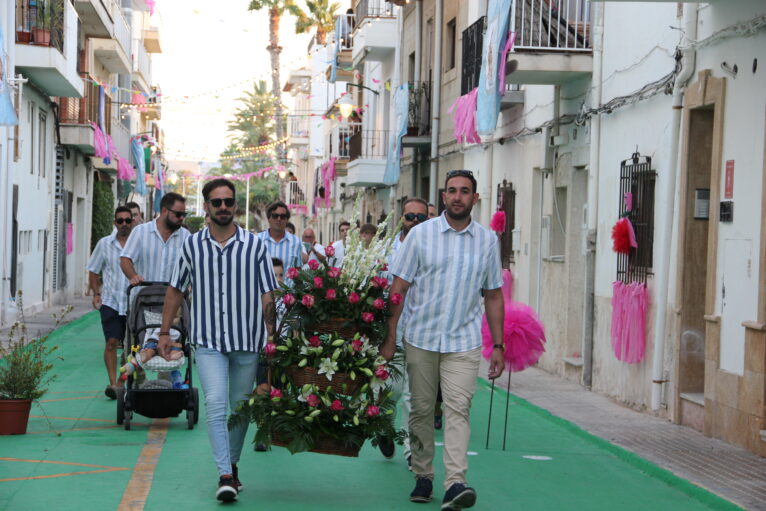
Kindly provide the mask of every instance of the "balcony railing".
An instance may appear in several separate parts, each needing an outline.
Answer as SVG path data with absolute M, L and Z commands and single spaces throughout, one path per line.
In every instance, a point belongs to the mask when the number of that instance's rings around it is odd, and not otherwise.
M 115 38 L 123 49 L 128 57 L 131 55 L 131 30 L 120 9 L 115 7 L 114 21 L 115 33 Z
M 63 53 L 64 43 L 64 0 L 16 0 L 16 42 L 20 43 L 54 47 Z
M 60 124 L 71 124 L 88 125 L 92 123 L 98 124 L 99 98 L 99 86 L 87 80 L 84 87 L 84 94 L 82 98 L 69 98 L 65 97 L 59 98 L 60 112 Z M 107 134 L 111 134 L 112 106 L 112 100 L 105 92 L 104 117 L 104 126 Z
M 408 123 L 408 130 L 407 135 L 412 136 L 426 135 L 430 134 L 431 128 L 431 82 L 415 82 L 408 82 L 409 94 Z
M 289 181 L 286 192 L 286 200 L 287 204 L 292 205 L 306 205 L 306 198 L 305 194 L 299 185 L 299 181 Z
M 350 141 L 352 136 L 356 133 L 361 130 L 361 123 L 346 123 L 335 126 L 332 130 L 329 142 L 329 156 L 341 159 L 349 159 L 350 155 Z
M 550 51 L 567 51 L 574 52 L 591 51 L 590 0 L 514 0 L 511 9 L 511 31 L 516 33 L 514 51 L 521 50 Z
M 341 40 L 340 51 L 353 49 L 353 34 L 356 24 L 356 18 L 354 14 L 342 14 L 339 15 L 341 26 L 340 34 Z
M 384 160 L 389 149 L 388 144 L 389 130 L 360 130 L 352 135 L 349 142 L 349 162 L 359 158 L 363 159 Z
M 309 136 L 309 119 L 306 117 L 301 116 L 297 117 L 289 117 L 289 135 L 293 137 L 297 137 L 304 138 Z
M 356 8 L 356 21 L 359 26 L 365 18 L 386 17 L 392 16 L 392 5 L 384 0 L 360 0 Z
M 462 32 L 462 63 L 461 86 L 461 95 L 465 95 L 478 86 L 480 73 L 483 47 L 483 35 L 486 17 L 483 16 Z

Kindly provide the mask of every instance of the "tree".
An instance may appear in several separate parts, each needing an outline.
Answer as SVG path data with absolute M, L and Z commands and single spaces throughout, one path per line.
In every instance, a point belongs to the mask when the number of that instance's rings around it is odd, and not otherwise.
M 272 93 L 268 89 L 265 81 L 261 80 L 253 83 L 253 90 L 244 92 L 244 96 L 237 99 L 241 105 L 234 113 L 234 119 L 228 123 L 228 131 L 240 133 L 235 142 L 239 147 L 250 147 L 263 145 L 273 141 L 275 130 L 275 115 L 276 107 Z
M 335 23 L 334 17 L 336 12 L 341 6 L 338 2 L 329 3 L 329 0 L 315 0 L 317 1 L 306 0 L 306 5 L 308 13 L 302 11 L 296 15 L 297 19 L 296 24 L 296 33 L 304 33 L 316 27 L 316 41 L 318 45 L 326 45 L 327 34 L 333 31 Z

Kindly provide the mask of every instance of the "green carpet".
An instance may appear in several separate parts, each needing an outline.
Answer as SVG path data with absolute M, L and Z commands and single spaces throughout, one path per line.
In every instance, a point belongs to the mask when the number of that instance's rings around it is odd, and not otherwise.
M 511 399 L 507 449 L 502 451 L 502 425 L 505 397 L 503 391 L 495 391 L 493 428 L 489 451 L 484 447 L 490 394 L 488 385 L 480 385 L 474 401 L 468 479 L 478 492 L 476 509 L 573 510 L 673 510 L 740 509 L 732 504 L 652 464 L 512 395 Z M 0 510 L 117 510 L 147 435 L 149 420 L 135 415 L 132 432 L 115 426 L 115 403 L 102 396 L 106 381 L 102 361 L 103 343 L 98 316 L 92 313 L 56 331 L 50 340 L 60 345 L 62 360 L 55 362 L 58 379 L 41 403 L 33 406 L 28 435 L 0 437 L 0 459 L 0 475 L 0 480 L 94 471 L 94 473 L 0 482 Z M 377 450 L 366 444 L 359 458 L 346 458 L 306 453 L 293 456 L 280 447 L 266 453 L 255 452 L 247 444 L 240 465 L 240 476 L 246 487 L 236 506 L 243 509 L 294 510 L 438 510 L 443 492 L 442 447 L 437 447 L 434 503 L 414 505 L 406 499 L 415 482 L 399 450 L 394 460 L 385 460 Z M 199 425 L 189 432 L 184 416 L 172 420 L 145 509 L 216 509 L 220 505 L 213 499 L 217 478 L 202 414 Z M 33 463 L 18 460 L 42 460 L 71 464 Z

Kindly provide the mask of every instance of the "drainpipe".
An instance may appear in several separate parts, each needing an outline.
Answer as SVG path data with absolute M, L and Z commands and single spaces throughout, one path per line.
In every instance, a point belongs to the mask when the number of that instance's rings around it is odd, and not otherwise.
M 583 360 L 582 385 L 589 389 L 592 385 L 593 359 L 594 323 L 597 233 L 598 223 L 598 189 L 600 165 L 600 115 L 596 115 L 591 118 L 590 125 L 591 134 L 588 176 L 587 203 L 587 221 L 585 247 L 586 267 L 584 298 L 584 318 L 582 338 L 582 354 Z M 593 97 L 592 108 L 598 109 L 602 102 L 602 76 L 604 5 L 600 3 L 591 3 L 594 10 L 593 45 L 593 71 L 592 75 Z
M 420 83 L 421 79 L 422 51 L 422 23 L 423 19 L 422 0 L 416 0 L 415 5 L 415 62 L 413 78 L 416 87 Z M 412 179 L 411 192 L 412 197 L 418 197 L 418 180 L 419 170 L 423 152 L 420 147 L 415 147 L 413 151 Z
M 10 282 L 9 253 L 11 244 L 8 237 L 11 201 L 9 197 L 10 156 L 13 144 L 12 139 L 13 128 L 8 126 L 0 128 L 4 143 L 0 152 L 0 217 L 5 219 L 0 227 L 0 325 L 5 324 L 10 291 L 9 286 Z M 6 62 L 8 68 L 1 71 L 8 77 L 10 68 L 12 76 L 14 68 L 13 62 L 15 39 L 11 39 L 11 34 L 15 34 L 13 24 L 7 21 L 14 19 L 15 4 L 7 1 L 4 5 L 3 21 L 3 31 L 5 35 L 4 47 L 10 48 Z
M 397 45 L 395 49 L 394 64 L 394 74 L 393 81 L 397 88 L 403 84 L 401 66 L 402 58 L 401 58 L 403 43 L 403 7 L 391 5 L 396 14 L 397 30 Z M 397 118 L 396 111 L 396 104 L 394 99 L 389 106 L 389 133 L 398 135 L 398 131 L 399 127 L 396 123 Z M 396 183 L 388 188 L 389 192 L 388 203 L 388 211 L 393 211 L 395 208 L 396 191 L 399 183 Z
M 661 190 L 662 195 L 659 203 L 666 206 L 663 221 L 657 224 L 659 228 L 654 237 L 659 240 L 671 240 L 672 236 L 677 184 L 680 175 L 678 171 L 678 157 L 684 86 L 694 72 L 696 51 L 692 48 L 682 50 L 681 68 L 674 83 L 672 105 L 672 122 L 669 134 L 669 149 L 665 164 L 667 180 Z M 660 242 L 657 247 L 657 260 L 655 278 L 655 287 L 657 291 L 654 327 L 655 332 L 652 367 L 652 380 L 651 407 L 653 411 L 659 410 L 664 379 L 664 364 L 667 310 L 669 290 L 670 243 Z M 698 7 L 685 6 L 683 19 L 684 37 L 683 44 L 687 45 L 696 40 L 697 31 Z
M 435 0 L 434 60 L 433 96 L 432 113 L 431 159 L 430 168 L 429 195 L 429 202 L 433 204 L 438 204 L 437 193 L 437 184 L 439 165 L 438 158 L 440 122 L 441 85 L 442 65 L 442 35 L 443 13 L 443 0 Z

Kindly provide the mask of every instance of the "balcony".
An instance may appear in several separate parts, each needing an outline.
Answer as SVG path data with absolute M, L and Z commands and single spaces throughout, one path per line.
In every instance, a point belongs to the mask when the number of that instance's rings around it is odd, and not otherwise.
M 299 181 L 288 181 L 285 192 L 285 201 L 289 208 L 293 212 L 307 214 L 307 204 L 306 195 L 299 185 Z
M 431 82 L 408 82 L 409 94 L 408 126 L 406 135 L 402 139 L 402 143 L 403 147 L 409 147 L 428 146 L 431 142 Z
M 133 55 L 133 72 L 132 76 L 134 85 L 145 92 L 150 92 L 150 88 L 152 76 L 151 71 L 151 60 L 146 50 L 142 44 L 138 44 L 138 48 L 137 53 Z
M 38 4 L 32 0 L 16 0 L 16 69 L 47 95 L 62 97 L 82 97 L 84 84 L 77 71 L 78 57 L 77 45 L 78 37 L 78 18 L 74 8 L 68 0 L 53 0 L 53 14 L 46 17 L 39 12 Z
M 361 130 L 351 135 L 349 149 L 348 176 L 346 182 L 347 186 L 372 187 L 379 187 L 384 186 L 383 179 L 385 173 L 387 153 L 389 149 L 389 130 Z
M 362 0 L 357 4 L 356 19 L 356 24 L 353 31 L 352 66 L 356 68 L 364 61 L 383 61 L 394 53 L 397 42 L 397 26 L 396 19 L 392 14 L 391 5 L 383 0 Z
M 74 0 L 74 7 L 80 19 L 83 34 L 87 37 L 111 38 L 113 31 L 114 21 L 114 12 L 120 10 L 113 0 Z
M 127 74 L 131 72 L 131 62 L 128 56 L 120 44 L 116 39 L 96 38 L 89 38 L 89 46 L 94 59 L 98 60 L 109 73 Z
M 289 116 L 288 132 L 290 138 L 289 145 L 294 146 L 304 146 L 309 144 L 309 118 L 304 116 Z
M 74 147 L 85 155 L 91 156 L 95 154 L 94 137 L 94 130 L 91 123 L 98 124 L 99 98 L 99 86 L 89 81 L 85 86 L 83 98 L 59 98 L 61 144 L 67 146 Z M 112 101 L 108 94 L 105 94 L 104 115 L 105 132 L 110 135 L 112 131 Z
M 337 174 L 342 176 L 346 175 L 347 167 L 350 156 L 350 141 L 352 136 L 361 130 L 361 123 L 344 123 L 336 125 L 332 128 L 328 142 L 329 153 L 329 157 L 336 157 L 335 165 Z
M 524 92 L 519 84 L 512 84 L 506 83 L 504 93 L 501 99 L 500 109 L 504 110 L 516 105 L 524 105 Z
M 149 98 L 146 101 L 147 106 L 143 110 L 144 117 L 148 120 L 159 120 L 161 117 L 161 102 L 162 94 L 159 85 L 154 85 L 151 89 Z
M 590 0 L 564 0 L 557 2 L 546 0 L 514 0 L 511 7 L 511 31 L 517 33 L 513 51 L 508 56 L 507 72 L 509 81 L 519 84 L 540 84 L 557 85 L 589 76 L 592 69 Z
M 160 31 L 158 27 L 150 27 L 143 30 L 143 42 L 144 46 L 149 53 L 162 53 L 160 35 Z
M 354 33 L 356 18 L 354 14 L 343 14 L 336 17 L 336 31 L 328 35 L 327 50 L 331 58 L 335 59 L 336 67 L 336 74 L 335 81 L 351 81 L 353 78 L 353 73 L 350 69 L 352 62 L 352 51 L 354 43 Z M 331 80 L 332 68 L 332 60 L 325 73 L 328 80 Z M 338 29 L 340 35 L 339 44 L 337 39 Z

